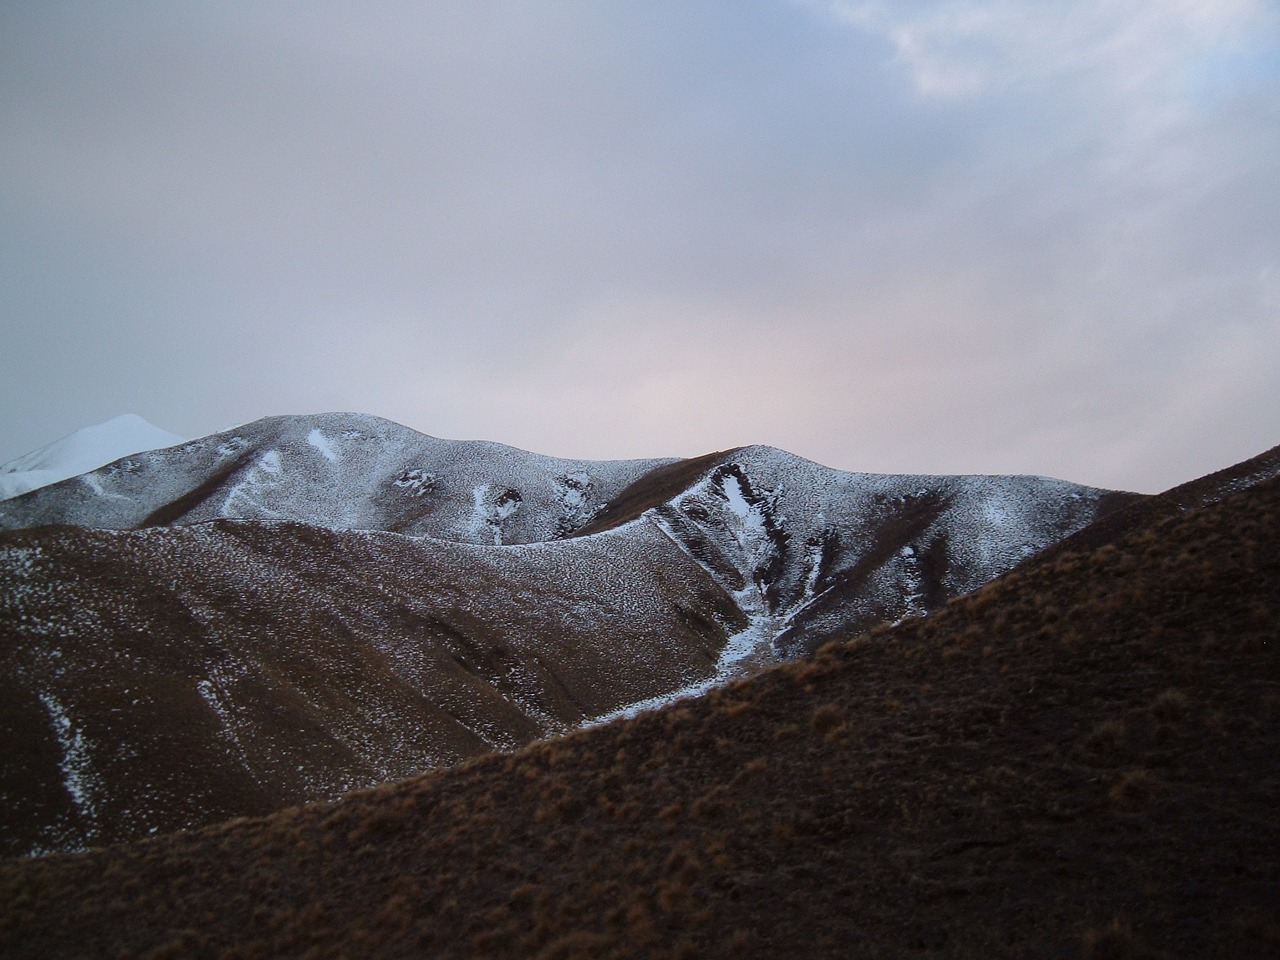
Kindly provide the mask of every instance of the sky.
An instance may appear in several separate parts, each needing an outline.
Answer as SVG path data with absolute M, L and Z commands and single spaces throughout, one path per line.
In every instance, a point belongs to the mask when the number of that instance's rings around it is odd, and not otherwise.
M 1280 444 L 1280 4 L 1273 0 L 449 0 L 423 2 L 6 2 L 0 3 L 0 462 L 126 411 L 190 438 L 270 415 L 345 410 L 377 414 L 435 436 L 494 440 L 551 455 L 594 459 L 689 455 L 763 442 L 840 469 L 897 473 L 1030 473 L 1153 493 Z

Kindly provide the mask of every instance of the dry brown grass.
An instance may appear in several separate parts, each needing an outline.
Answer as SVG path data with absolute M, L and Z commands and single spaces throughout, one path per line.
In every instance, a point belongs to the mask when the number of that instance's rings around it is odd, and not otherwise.
M 778 668 L 701 700 L 321 805 L 92 853 L 0 865 L 0 952 L 6 956 L 387 957 L 1091 957 L 1268 957 L 1280 942 L 1280 763 L 1278 630 L 1280 620 L 1280 483 L 1272 482 L 1220 505 L 1174 515 L 1092 554 L 1054 556 L 927 618 L 850 643 L 826 645 L 812 661 Z

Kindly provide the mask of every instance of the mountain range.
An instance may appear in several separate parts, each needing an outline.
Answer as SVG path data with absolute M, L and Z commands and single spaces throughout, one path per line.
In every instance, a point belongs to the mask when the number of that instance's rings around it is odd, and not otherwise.
M 743 448 L 693 460 L 652 463 L 608 487 L 613 468 L 580 468 L 604 492 L 565 527 L 563 502 L 549 518 L 484 522 L 476 486 L 499 483 L 528 503 L 560 475 L 468 472 L 466 456 L 390 464 L 367 485 L 373 499 L 407 467 L 432 474 L 431 493 L 456 498 L 435 515 L 377 507 L 435 533 L 325 527 L 305 518 L 166 518 L 108 529 L 57 524 L 57 497 L 79 504 L 106 475 L 36 491 L 0 540 L 6 583 L 7 743 L 31 743 L 29 776 L 47 785 L 43 801 L 24 800 L 22 779 L 5 780 L 6 811 L 30 810 L 10 849 L 123 842 L 82 853 L 18 858 L 0 864 L 0 951 L 8 956 L 555 957 L 825 956 L 1268 957 L 1280 950 L 1280 674 L 1275 639 L 1280 628 L 1280 449 L 1155 497 L 1120 495 L 1027 478 L 909 478 L 840 474 L 767 448 Z M 287 767 L 302 757 L 295 795 L 361 753 L 370 772 L 401 738 L 424 737 L 404 757 L 466 731 L 489 733 L 464 760 L 432 754 L 433 770 L 326 801 L 213 823 L 257 788 L 264 808 L 287 799 Z M 282 487 L 300 475 L 312 429 L 328 435 L 342 417 L 265 422 L 237 432 L 260 444 L 241 472 L 276 450 Z M 199 828 L 133 840 L 185 794 L 234 780 L 236 764 L 247 773 L 220 798 L 182 811 Z M 426 684 L 449 664 L 490 701 L 448 700 L 454 718 L 431 727 Z M 142 521 L 168 502 L 221 511 L 242 475 L 233 472 L 190 499 L 178 483 L 148 502 Z M 502 740 L 477 719 L 506 711 L 555 723 Z M 499 668 L 512 661 L 545 669 L 526 687 Z M 274 488 L 271 509 L 306 509 L 307 496 Z M 673 656 L 697 667 L 636 683 Z M 162 450 L 120 476 L 130 480 L 176 454 Z M 698 691 L 658 710 L 628 711 L 628 705 Z M 514 543 L 522 530 L 555 531 L 551 539 Z M 233 509 L 259 510 L 258 497 L 234 497 Z M 336 716 L 369 718 L 345 733 Z
M 131 456 L 0 503 L 0 730 L 17 747 L 0 758 L 0 793 L 6 799 L 0 849 L 10 855 L 46 853 L 126 840 L 336 796 L 678 699 L 816 648 L 827 639 L 922 614 L 1005 573 L 1046 547 L 1143 498 L 1044 478 L 895 476 L 842 473 L 769 447 L 744 447 L 695 458 L 598 462 L 561 460 L 492 443 L 435 439 L 373 416 L 332 414 L 271 418 L 186 443 Z

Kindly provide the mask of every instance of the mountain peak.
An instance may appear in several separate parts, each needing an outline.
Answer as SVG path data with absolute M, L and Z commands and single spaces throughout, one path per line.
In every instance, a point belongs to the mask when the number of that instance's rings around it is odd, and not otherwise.
M 162 429 L 136 414 L 126 413 L 75 431 L 50 444 L 28 453 L 0 466 L 0 499 L 7 499 L 87 472 L 133 454 L 170 446 L 183 442 L 183 438 Z

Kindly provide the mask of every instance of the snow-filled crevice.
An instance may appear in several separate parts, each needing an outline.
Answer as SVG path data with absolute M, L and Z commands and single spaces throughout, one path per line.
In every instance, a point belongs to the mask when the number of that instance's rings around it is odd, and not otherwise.
M 470 527 L 477 542 L 490 541 L 495 547 L 504 544 L 504 534 L 507 523 L 520 509 L 524 498 L 519 491 L 490 483 L 483 483 L 473 488 L 473 511 Z
M 790 555 L 786 519 L 778 512 L 779 490 L 757 490 L 740 464 L 723 464 L 674 502 L 649 511 L 645 516 L 677 546 L 700 564 L 734 601 L 746 620 L 746 626 L 726 639 L 711 676 L 664 694 L 635 703 L 590 720 L 592 725 L 635 714 L 707 692 L 777 659 L 776 639 L 788 626 L 794 611 L 808 602 L 830 563 L 832 543 L 819 539 L 807 554 L 811 567 L 800 590 L 783 603 L 781 586 L 788 574 Z
M 63 785 L 77 810 L 87 825 L 86 832 L 90 840 L 93 836 L 98 815 L 98 805 L 96 801 L 96 783 L 90 755 L 90 745 L 82 730 L 76 724 L 64 704 L 51 691 L 44 691 L 38 695 L 48 714 L 53 732 L 60 749 L 59 767 L 63 776 Z

